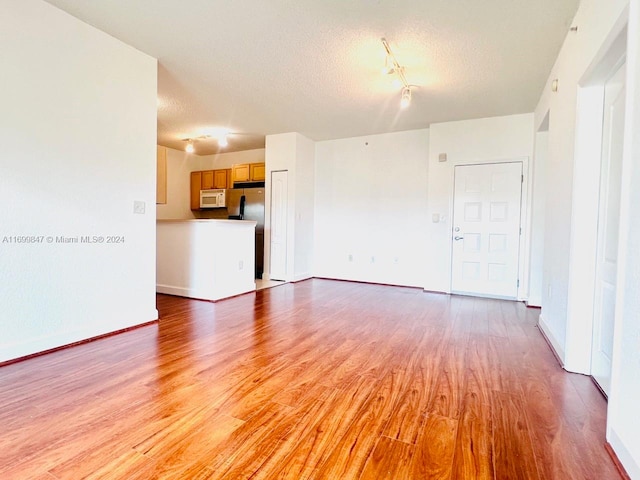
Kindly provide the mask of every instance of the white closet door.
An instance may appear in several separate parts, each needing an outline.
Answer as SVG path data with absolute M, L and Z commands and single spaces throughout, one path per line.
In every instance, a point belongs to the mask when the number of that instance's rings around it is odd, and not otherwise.
M 271 175 L 271 205 L 270 276 L 271 280 L 287 281 L 287 235 L 288 189 L 288 171 L 274 171 Z

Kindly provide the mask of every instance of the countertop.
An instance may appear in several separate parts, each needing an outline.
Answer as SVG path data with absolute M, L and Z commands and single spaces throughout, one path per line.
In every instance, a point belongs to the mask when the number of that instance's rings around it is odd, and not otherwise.
M 156 222 L 159 223 L 205 223 L 210 224 L 212 223 L 229 225 L 234 224 L 234 225 L 255 226 L 258 222 L 251 220 L 238 220 L 216 219 L 157 219 Z

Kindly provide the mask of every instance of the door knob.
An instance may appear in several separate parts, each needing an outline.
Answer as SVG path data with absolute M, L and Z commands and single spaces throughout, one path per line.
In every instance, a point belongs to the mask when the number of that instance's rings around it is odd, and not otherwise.
M 461 240 L 465 238 L 461 236 L 455 236 L 454 239 L 454 240 L 458 241 L 459 240 Z

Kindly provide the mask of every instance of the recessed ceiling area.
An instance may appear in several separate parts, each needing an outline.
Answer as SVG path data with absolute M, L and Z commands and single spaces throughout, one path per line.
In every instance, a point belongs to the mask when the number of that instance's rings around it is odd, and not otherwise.
M 342 0 L 299 0 L 294 2 L 253 0 L 214 2 L 207 0 L 169 1 L 145 0 L 111 0 L 107 2 L 88 2 L 84 0 L 47 0 L 77 18 L 158 59 L 158 144 L 183 150 L 186 138 L 194 138 L 216 128 L 229 128 L 228 146 L 220 151 L 230 152 L 264 147 L 264 135 L 296 131 L 316 141 L 429 127 L 430 123 L 530 112 L 534 109 L 580 0 L 462 0 L 450 2 L 440 0 L 351 2 Z M 382 74 L 386 54 L 380 39 L 386 38 L 413 89 L 410 108 L 399 109 L 401 86 L 393 85 L 392 78 Z M 199 140 L 195 146 L 197 155 L 217 153 L 219 149 L 215 138 Z

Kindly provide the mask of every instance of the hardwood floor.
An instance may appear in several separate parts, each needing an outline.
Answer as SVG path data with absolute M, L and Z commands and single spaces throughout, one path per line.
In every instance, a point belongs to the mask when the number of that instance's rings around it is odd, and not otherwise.
M 538 311 L 513 302 L 432 294 L 415 289 L 318 280 L 281 286 L 215 303 L 158 295 L 160 323 L 0 368 L 0 479 L 308 479 L 620 479 L 604 447 L 606 403 L 589 378 L 562 371 L 536 327 Z

